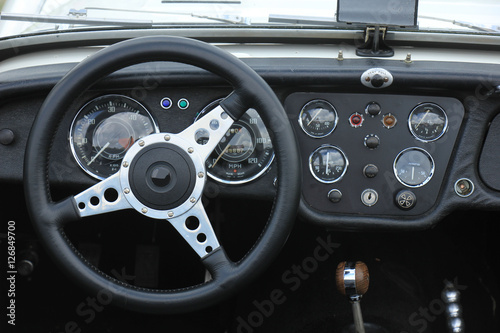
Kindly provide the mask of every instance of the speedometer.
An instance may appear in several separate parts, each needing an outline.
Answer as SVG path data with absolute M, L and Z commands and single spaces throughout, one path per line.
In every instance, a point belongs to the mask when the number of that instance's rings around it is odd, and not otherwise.
M 122 159 L 129 147 L 140 138 L 159 131 L 159 129 L 148 110 L 137 101 L 128 97 L 120 95 L 105 95 L 92 100 L 82 107 L 74 119 L 70 131 L 70 146 L 75 159 L 85 172 L 98 179 L 105 179 L 119 170 Z
M 254 180 L 266 172 L 274 158 L 274 152 L 271 140 L 268 131 L 256 110 L 250 108 L 238 121 L 234 123 L 224 136 L 206 161 L 206 166 L 208 174 L 211 178 L 223 183 L 234 184 L 241 184 Z M 213 102 L 203 109 L 197 116 L 195 121 L 202 117 L 217 106 L 220 100 Z M 201 142 L 207 138 L 198 137 Z

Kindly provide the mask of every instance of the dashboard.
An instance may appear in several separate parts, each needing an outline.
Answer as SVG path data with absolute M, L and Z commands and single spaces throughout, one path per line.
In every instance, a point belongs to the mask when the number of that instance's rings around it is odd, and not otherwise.
M 493 142 L 499 131 L 493 120 L 500 110 L 498 91 L 500 72 L 496 64 L 462 63 L 458 73 L 454 63 L 441 61 L 416 61 L 410 64 L 398 60 L 370 59 L 278 58 L 242 58 L 245 62 L 259 73 L 271 86 L 283 104 L 298 141 L 301 158 L 302 180 L 302 198 L 298 213 L 303 220 L 335 229 L 401 229 L 430 227 L 452 210 L 469 207 L 492 209 L 500 207 L 499 177 L 491 174 L 497 149 Z M 54 140 L 49 172 L 52 185 L 72 194 L 116 172 L 128 147 L 150 133 L 178 133 L 216 106 L 218 101 L 232 91 L 223 80 L 203 70 L 185 65 L 169 63 L 149 63 L 126 68 L 97 83 L 78 98 L 62 120 Z M 210 178 L 205 191 L 207 197 L 226 196 L 272 200 L 279 182 L 274 164 L 273 134 L 266 129 L 256 110 L 250 109 L 227 133 L 206 162 Z M 1 73 L 2 86 L 0 90 L 1 155 L 16 157 L 6 161 L 0 175 L 3 180 L 18 182 L 22 180 L 22 158 L 30 127 L 48 91 L 75 63 L 41 65 L 25 69 L 13 69 Z M 369 72 L 381 74 L 384 82 L 377 86 L 366 77 Z

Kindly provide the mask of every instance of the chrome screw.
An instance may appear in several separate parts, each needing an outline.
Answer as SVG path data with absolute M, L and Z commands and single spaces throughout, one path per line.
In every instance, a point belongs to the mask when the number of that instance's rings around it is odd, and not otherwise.
M 129 194 L 130 193 L 130 189 L 129 188 L 125 188 L 124 191 L 125 194 Z
M 139 142 L 139 146 L 143 147 L 145 144 L 146 143 L 142 140 L 140 141 Z
M 192 197 L 191 199 L 190 197 L 190 202 L 193 203 L 197 202 L 196 201 L 196 198 Z
M 174 213 L 171 211 L 170 210 L 167 214 L 169 218 L 170 216 L 170 218 L 174 217 Z
M 199 172 L 198 175 L 199 178 L 203 178 L 204 177 L 204 173 L 203 172 Z
M 122 167 L 126 167 L 125 168 L 129 166 L 129 163 L 126 161 L 124 161 L 122 165 L 124 166 Z
M 144 208 L 141 209 L 141 212 L 145 214 L 148 212 L 148 209 L 144 207 Z
M 164 138 L 165 141 L 169 141 L 171 139 L 170 135 L 165 135 Z
M 191 147 L 190 147 L 187 149 L 188 153 L 193 153 L 194 151 L 195 150 Z

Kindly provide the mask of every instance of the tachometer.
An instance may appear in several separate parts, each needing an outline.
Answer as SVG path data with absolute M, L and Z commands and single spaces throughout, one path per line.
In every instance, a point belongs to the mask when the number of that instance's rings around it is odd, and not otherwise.
M 148 110 L 138 102 L 128 97 L 120 95 L 104 95 L 89 102 L 81 108 L 72 123 L 70 133 L 70 145 L 75 159 L 85 172 L 98 179 L 105 179 L 119 170 L 122 159 L 129 147 L 140 138 L 160 130 Z
M 268 131 L 256 110 L 250 108 L 226 133 L 207 160 L 206 165 L 208 175 L 219 182 L 231 184 L 241 184 L 254 180 L 266 172 L 274 158 L 274 152 L 271 140 Z M 220 100 L 213 102 L 203 109 L 197 116 L 195 121 L 202 117 L 217 106 Z M 201 141 L 206 140 L 202 135 L 196 139 Z

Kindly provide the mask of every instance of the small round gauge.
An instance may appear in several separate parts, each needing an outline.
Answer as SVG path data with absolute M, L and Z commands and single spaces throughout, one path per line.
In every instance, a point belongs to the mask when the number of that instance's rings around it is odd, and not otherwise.
M 159 129 L 148 110 L 138 102 L 128 97 L 120 95 L 104 95 L 89 102 L 81 108 L 73 120 L 70 132 L 70 144 L 74 158 L 86 173 L 98 179 L 105 179 L 119 170 L 122 159 L 129 147 L 140 138 L 159 131 Z
M 274 159 L 274 151 L 270 137 L 266 127 L 255 109 L 249 109 L 238 121 L 233 124 L 226 134 L 220 141 L 206 161 L 207 173 L 211 178 L 223 183 L 230 184 L 240 184 L 249 182 L 257 178 L 266 172 Z M 221 100 L 216 100 L 204 108 L 196 117 L 195 121 L 202 117 L 217 106 Z M 197 139 L 202 142 L 206 140 L 201 134 Z
M 423 149 L 415 147 L 408 148 L 400 152 L 396 158 L 393 166 L 395 175 L 399 182 L 408 187 L 419 187 L 428 183 L 434 174 L 434 161 L 431 155 Z
M 445 134 L 448 124 L 448 119 L 446 113 L 439 105 L 432 103 L 424 103 L 415 107 L 410 113 L 408 121 L 409 129 L 415 138 L 423 142 L 429 142 L 437 140 Z
M 299 125 L 307 135 L 316 138 L 321 138 L 326 136 L 333 132 L 338 122 L 338 116 L 336 110 L 332 104 L 324 100 L 313 100 L 304 105 L 299 115 Z
M 323 183 L 333 183 L 339 181 L 343 177 L 347 170 L 348 166 L 348 161 L 344 153 L 338 147 L 330 145 L 322 145 L 311 154 L 309 158 L 309 166 L 311 174 L 319 181 Z

